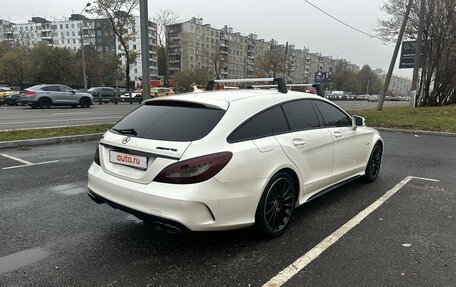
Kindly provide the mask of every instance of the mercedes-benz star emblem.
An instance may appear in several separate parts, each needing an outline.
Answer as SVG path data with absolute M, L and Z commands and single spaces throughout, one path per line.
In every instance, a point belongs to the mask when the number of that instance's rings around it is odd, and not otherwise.
M 128 136 L 126 137 L 122 140 L 122 144 L 125 144 L 129 142 L 130 141 L 130 137 Z

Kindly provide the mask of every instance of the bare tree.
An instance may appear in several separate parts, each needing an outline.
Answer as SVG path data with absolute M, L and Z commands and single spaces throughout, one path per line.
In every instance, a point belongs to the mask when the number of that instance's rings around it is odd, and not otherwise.
M 174 11 L 168 10 L 159 10 L 159 11 L 152 20 L 157 24 L 157 37 L 159 49 L 159 71 L 162 71 L 166 82 L 168 81 L 169 75 L 169 58 L 168 60 L 170 49 L 171 39 L 170 33 L 168 33 L 167 26 L 177 23 L 179 21 L 179 17 L 175 13 Z
M 135 38 L 135 33 L 129 32 L 128 29 L 134 27 L 135 21 L 134 17 L 132 13 L 139 3 L 138 0 L 96 0 L 93 7 L 87 10 L 89 13 L 99 15 L 108 19 L 110 27 L 116 36 L 122 47 L 123 51 L 122 55 L 125 59 L 125 73 L 127 90 L 130 91 L 130 67 L 136 60 L 138 56 L 138 53 L 130 50 L 129 43 L 134 36 Z
M 261 77 L 265 76 L 270 77 L 275 77 L 279 74 L 284 73 L 284 63 L 285 59 L 284 54 L 284 48 L 273 43 L 271 43 L 270 49 L 266 51 L 265 54 L 258 56 L 255 63 L 255 75 Z
M 433 0 L 427 2 L 425 14 L 423 33 L 423 61 L 421 79 L 422 92 L 419 97 L 417 103 L 418 105 L 427 106 L 441 105 L 451 103 L 456 103 L 456 83 L 455 79 L 456 69 L 456 0 Z M 397 32 L 405 12 L 406 0 L 389 0 L 383 5 L 382 10 L 386 13 L 386 18 L 379 20 L 378 34 L 387 42 L 393 42 L 397 36 Z M 418 24 L 419 7 L 420 1 L 416 0 L 412 8 L 409 21 L 405 33 L 405 37 L 412 39 L 416 39 Z

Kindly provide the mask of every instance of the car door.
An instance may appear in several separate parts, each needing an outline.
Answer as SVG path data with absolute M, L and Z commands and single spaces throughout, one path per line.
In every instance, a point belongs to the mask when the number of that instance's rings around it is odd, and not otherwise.
M 57 85 L 50 85 L 48 86 L 42 87 L 41 90 L 45 92 L 44 93 L 43 96 L 48 97 L 50 100 L 51 98 L 52 103 L 56 105 L 60 105 L 64 103 L 65 100 L 64 95 L 59 86 Z
M 80 96 L 76 94 L 74 90 L 71 88 L 67 86 L 62 85 L 60 86 L 59 86 L 62 93 L 62 104 L 69 105 L 78 105 Z
M 359 129 L 354 129 L 352 125 L 352 120 L 350 116 L 334 105 L 325 101 L 317 100 L 313 101 L 322 119 L 334 140 L 334 160 L 332 172 L 334 181 L 339 181 L 351 177 L 365 168 L 365 154 L 368 147 L 365 134 Z
M 301 174 L 302 181 L 300 198 L 310 196 L 314 193 L 319 191 L 331 183 L 333 159 L 333 140 L 331 135 L 327 129 L 320 123 L 314 108 L 308 99 L 303 99 L 282 104 L 280 108 L 276 112 L 280 117 L 280 113 L 284 113 L 290 130 L 284 133 L 279 133 L 274 136 L 281 145 L 283 150 L 288 157 L 298 168 Z

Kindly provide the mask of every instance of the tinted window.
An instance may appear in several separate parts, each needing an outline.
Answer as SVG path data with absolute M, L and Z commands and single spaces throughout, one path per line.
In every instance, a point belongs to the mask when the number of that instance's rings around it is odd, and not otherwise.
M 46 91 L 54 91 L 59 92 L 61 91 L 59 87 L 60 86 L 45 86 L 47 87 L 42 87 L 41 90 Z
M 60 90 L 64 92 L 72 92 L 73 90 L 73 89 L 67 86 L 60 86 Z
M 191 141 L 200 139 L 207 135 L 216 125 L 220 120 L 224 114 L 224 110 L 215 109 L 209 108 L 199 105 L 175 102 L 165 102 L 163 103 L 153 103 L 141 106 L 127 115 L 114 126 L 113 129 L 134 129 L 137 137 L 149 139 L 173 141 Z
M 282 109 L 280 106 L 278 106 L 274 108 L 274 134 L 278 134 L 289 131 L 289 127 L 286 118 Z
M 244 123 L 229 136 L 228 141 L 230 143 L 238 142 L 246 140 L 254 139 L 268 136 L 272 136 L 274 126 L 273 122 L 274 118 L 274 113 L 273 109 L 269 109 L 269 110 L 262 112 L 248 120 Z
M 308 100 L 302 100 L 298 101 L 295 101 L 284 104 L 282 106 L 289 123 L 291 130 L 298 130 L 309 129 L 319 127 L 319 121 L 310 101 Z
M 344 113 L 340 110 L 334 106 L 328 103 L 321 101 L 314 101 L 317 107 L 321 114 L 326 125 L 327 126 L 351 126 L 351 119 Z

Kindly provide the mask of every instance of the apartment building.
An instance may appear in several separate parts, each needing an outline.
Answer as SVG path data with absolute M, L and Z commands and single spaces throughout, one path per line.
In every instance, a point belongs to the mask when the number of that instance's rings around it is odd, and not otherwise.
M 81 37 L 84 44 L 94 46 L 97 51 L 102 52 L 114 53 L 122 55 L 123 50 L 116 36 L 110 28 L 109 20 L 103 18 L 91 19 L 79 14 L 72 14 L 68 20 L 50 21 L 40 17 L 34 17 L 26 23 L 15 24 L 4 20 L 0 20 L 0 41 L 9 41 L 30 47 L 42 42 L 51 47 L 67 48 L 77 52 L 81 47 Z M 131 65 L 130 81 L 134 81 L 142 77 L 140 20 L 139 16 L 134 17 L 134 25 L 128 29 L 128 32 L 134 35 L 128 46 L 130 50 L 139 54 L 135 63 Z M 150 73 L 151 77 L 158 77 L 157 49 L 157 25 L 149 20 L 149 47 Z M 123 65 L 125 65 L 125 59 L 121 57 Z
M 208 24 L 204 24 L 202 18 L 193 18 L 187 21 L 167 26 L 168 44 L 170 49 L 168 57 L 170 75 L 174 76 L 177 72 L 201 68 L 209 69 L 215 78 L 237 78 L 256 77 L 258 73 L 255 69 L 258 59 L 273 48 L 276 53 L 286 55 L 286 64 L 279 70 L 285 70 L 281 76 L 286 76 L 287 81 L 297 83 L 313 82 L 316 72 L 332 72 L 337 61 L 329 57 L 325 57 L 318 53 L 312 53 L 306 48 L 300 49 L 291 44 L 287 46 L 279 43 L 274 40 L 267 41 L 263 39 L 258 39 L 257 35 L 252 33 L 245 36 L 233 31 L 233 27 L 225 26 L 220 29 L 212 27 Z

